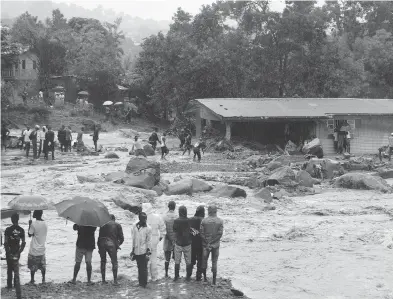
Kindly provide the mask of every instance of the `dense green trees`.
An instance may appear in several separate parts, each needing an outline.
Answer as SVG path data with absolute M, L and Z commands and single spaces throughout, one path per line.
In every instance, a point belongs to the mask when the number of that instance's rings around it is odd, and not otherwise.
M 318 7 L 314 1 L 286 2 L 286 7 L 282 13 L 270 11 L 268 1 L 219 1 L 201 8 L 200 13 L 193 17 L 185 11 L 179 9 L 174 16 L 169 32 L 165 35 L 160 33 L 145 40 L 134 72 L 129 74 L 129 81 L 142 93 L 146 102 L 158 112 L 168 107 L 182 111 L 190 100 L 204 97 L 392 97 L 393 47 L 392 41 L 393 19 L 393 2 L 374 2 L 346 1 L 328 2 L 322 7 Z

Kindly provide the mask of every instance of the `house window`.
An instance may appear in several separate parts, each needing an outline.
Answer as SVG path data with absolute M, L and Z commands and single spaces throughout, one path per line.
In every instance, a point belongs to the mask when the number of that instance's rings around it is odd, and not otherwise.
M 26 60 L 22 60 L 22 69 L 26 69 Z
M 37 64 L 35 60 L 33 60 L 33 69 L 36 69 L 37 68 Z

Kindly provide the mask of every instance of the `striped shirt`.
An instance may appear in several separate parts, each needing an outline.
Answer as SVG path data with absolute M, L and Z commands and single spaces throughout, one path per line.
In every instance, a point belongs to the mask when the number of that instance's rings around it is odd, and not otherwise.
M 151 249 L 151 237 L 152 235 L 151 228 L 148 224 L 146 227 L 141 227 L 137 228 L 137 224 L 134 224 L 132 228 L 132 236 L 133 250 L 135 255 L 141 255 L 146 253 L 147 249 Z

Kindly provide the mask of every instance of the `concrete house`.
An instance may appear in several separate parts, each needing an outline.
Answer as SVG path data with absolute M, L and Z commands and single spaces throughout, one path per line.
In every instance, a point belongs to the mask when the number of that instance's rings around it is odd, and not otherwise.
M 8 81 L 15 81 L 19 84 L 23 84 L 27 83 L 32 84 L 36 84 L 38 77 L 38 59 L 36 55 L 29 50 L 25 49 L 21 49 L 20 53 L 15 63 L 10 65 L 5 62 L 2 57 L 1 62 L 1 76 L 3 80 Z
M 313 136 L 318 137 L 321 141 L 325 154 L 330 155 L 335 154 L 333 143 L 333 129 L 340 126 L 345 120 L 350 125 L 351 141 L 351 153 L 358 154 L 377 153 L 380 146 L 388 144 L 388 137 L 393 130 L 393 99 L 368 99 L 346 98 L 219 98 L 211 99 L 197 99 L 193 102 L 198 106 L 195 112 L 197 138 L 201 135 L 203 127 L 209 124 L 214 128 L 220 130 L 228 140 L 234 137 L 240 137 L 266 144 L 276 144 L 284 147 L 288 139 L 298 145 Z

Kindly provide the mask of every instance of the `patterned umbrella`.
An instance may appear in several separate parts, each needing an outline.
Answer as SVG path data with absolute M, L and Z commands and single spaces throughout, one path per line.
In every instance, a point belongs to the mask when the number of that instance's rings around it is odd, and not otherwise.
M 70 200 L 65 200 L 55 205 L 56 210 L 61 217 L 68 219 L 77 224 L 81 226 L 85 226 L 100 227 L 111 221 L 110 215 L 108 210 L 105 205 L 100 202 L 96 200 L 93 200 L 87 197 L 81 197 L 77 196 Z
M 50 208 L 50 206 L 48 202 L 44 197 L 37 195 L 24 195 L 17 197 L 8 203 L 8 205 L 11 209 L 21 211 L 43 210 L 46 210 Z

